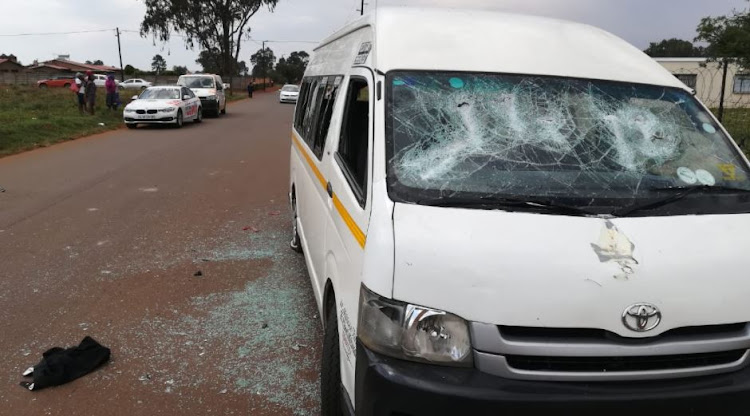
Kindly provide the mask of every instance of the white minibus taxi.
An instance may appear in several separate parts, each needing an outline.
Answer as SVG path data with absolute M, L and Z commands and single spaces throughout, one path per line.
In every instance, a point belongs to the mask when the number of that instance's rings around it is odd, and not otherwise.
M 293 216 L 293 247 L 304 254 L 325 331 L 321 374 L 322 414 L 392 415 L 567 414 L 736 414 L 750 405 L 750 275 L 750 186 L 748 161 L 720 123 L 683 83 L 638 49 L 609 33 L 590 26 L 556 20 L 483 11 L 412 8 L 382 8 L 331 35 L 314 52 L 303 81 L 293 122 L 289 192 Z

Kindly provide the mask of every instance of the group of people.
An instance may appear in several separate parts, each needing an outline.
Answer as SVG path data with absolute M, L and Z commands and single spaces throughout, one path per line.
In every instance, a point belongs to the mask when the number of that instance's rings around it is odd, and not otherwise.
M 95 115 L 96 93 L 97 88 L 96 79 L 92 71 L 86 71 L 85 75 L 81 73 L 77 73 L 75 79 L 75 83 L 71 88 L 77 95 L 79 110 L 81 114 L 87 113 L 91 115 Z M 109 110 L 117 110 L 120 104 L 120 99 L 116 82 L 114 76 L 110 74 L 105 82 L 106 98 L 106 105 Z

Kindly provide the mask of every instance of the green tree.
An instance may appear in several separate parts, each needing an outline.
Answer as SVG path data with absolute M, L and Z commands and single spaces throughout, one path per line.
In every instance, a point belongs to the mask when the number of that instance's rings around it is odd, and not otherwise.
M 185 37 L 186 47 L 191 49 L 197 46 L 204 50 L 215 51 L 219 58 L 216 63 L 218 74 L 231 76 L 235 72 L 242 41 L 249 37 L 250 31 L 248 25 L 249 21 L 261 8 L 266 7 L 272 12 L 279 0 L 144 0 L 146 7 L 146 14 L 141 25 L 141 35 L 152 34 L 154 38 L 165 42 L 169 40 L 172 33 L 182 33 Z
M 211 50 L 205 50 L 201 51 L 198 58 L 195 62 L 201 66 L 204 73 L 214 73 L 221 74 L 223 71 L 223 75 L 229 77 L 240 74 L 241 70 L 240 63 L 235 61 L 229 66 L 227 70 L 222 70 L 220 53 L 216 48 Z
M 275 71 L 279 78 L 276 82 L 291 83 L 299 83 L 302 79 L 309 60 L 309 53 L 302 51 L 295 51 L 290 54 L 289 58 L 281 58 L 276 65 Z
M 158 54 L 153 57 L 151 67 L 155 75 L 155 84 L 158 80 L 159 75 L 163 73 L 167 68 L 167 64 L 165 59 L 159 54 Z
M 733 11 L 730 15 L 724 16 L 703 18 L 697 28 L 698 34 L 695 40 L 705 42 L 709 45 L 706 50 L 709 61 L 718 62 L 723 71 L 721 94 L 718 112 L 718 119 L 722 121 L 724 114 L 724 93 L 726 89 L 727 75 L 730 64 L 736 63 L 743 67 L 750 65 L 750 12 L 746 11 Z
M 644 52 L 652 57 L 701 57 L 705 56 L 705 48 L 696 46 L 692 43 L 688 41 L 674 38 L 670 39 L 666 39 L 659 42 L 652 42 L 649 47 Z
M 188 71 L 187 67 L 185 66 L 179 66 L 175 65 L 174 67 L 173 65 L 172 72 L 176 75 L 183 75 L 187 73 Z
M 90 61 L 92 60 L 87 60 L 86 59 L 85 64 L 90 65 L 104 65 L 103 61 L 102 60 L 98 60 Z
M 264 49 L 259 49 L 256 53 L 251 56 L 251 63 L 253 64 L 252 75 L 255 77 L 267 77 L 271 75 L 274 69 L 274 63 L 277 61 L 274 53 L 268 46 Z
M 129 64 L 124 66 L 124 74 L 127 75 L 131 76 L 137 73 L 138 71 L 138 69 Z
M 248 75 L 249 71 L 249 69 L 245 61 L 239 61 L 237 65 L 237 69 L 238 75 L 243 76 L 244 76 Z
M 198 57 L 195 62 L 202 66 L 202 72 L 207 73 L 221 73 L 221 57 L 219 51 L 215 49 L 207 49 L 200 52 Z
M 151 65 L 152 70 L 154 71 L 157 76 L 167 70 L 167 64 L 165 59 L 159 54 L 158 54 L 153 57 Z
M 705 42 L 709 45 L 706 49 L 707 55 L 712 61 L 720 61 L 723 65 L 735 62 L 744 67 L 750 66 L 750 12 L 746 11 L 734 11 L 731 15 L 724 16 L 703 18 L 697 28 L 698 34 L 695 40 Z

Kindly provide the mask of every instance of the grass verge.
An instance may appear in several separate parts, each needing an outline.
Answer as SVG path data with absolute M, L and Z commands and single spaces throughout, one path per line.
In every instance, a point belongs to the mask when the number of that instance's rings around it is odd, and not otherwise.
M 750 109 L 725 109 L 722 123 L 745 153 L 750 157 Z M 713 111 L 717 113 L 718 109 Z
M 76 97 L 69 89 L 60 88 L 41 90 L 34 86 L 0 86 L 0 156 L 7 155 L 85 136 L 119 128 L 122 124 L 122 110 L 110 111 L 106 109 L 104 88 L 98 88 L 97 104 L 94 116 L 79 114 Z

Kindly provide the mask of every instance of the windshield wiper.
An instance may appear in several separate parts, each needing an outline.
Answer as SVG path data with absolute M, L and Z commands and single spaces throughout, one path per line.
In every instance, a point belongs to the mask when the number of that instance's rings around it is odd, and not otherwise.
M 624 217 L 636 212 L 644 210 L 652 209 L 667 205 L 683 199 L 689 195 L 697 193 L 711 194 L 720 193 L 750 193 L 750 190 L 746 189 L 723 186 L 706 186 L 678 187 L 650 188 L 649 192 L 675 192 L 675 194 L 659 199 L 640 204 L 636 204 L 624 207 L 614 210 L 611 214 L 617 217 Z
M 558 214 L 584 216 L 593 216 L 599 214 L 578 207 L 559 204 L 549 201 L 543 201 L 509 197 L 482 196 L 477 198 L 455 197 L 416 200 L 416 204 L 441 207 L 468 208 L 517 208 L 537 210 Z

